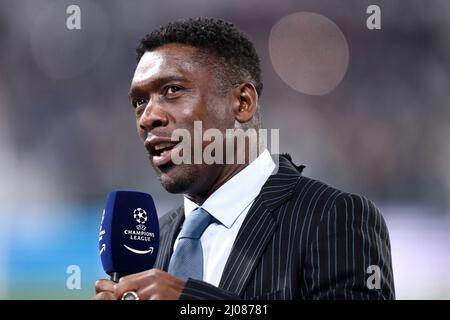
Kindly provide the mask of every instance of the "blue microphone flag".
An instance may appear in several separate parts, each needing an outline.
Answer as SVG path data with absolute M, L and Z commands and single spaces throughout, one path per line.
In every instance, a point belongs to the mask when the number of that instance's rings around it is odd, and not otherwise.
M 155 262 L 159 246 L 159 224 L 155 206 L 152 197 L 148 194 L 140 192 L 130 191 L 113 191 L 108 195 L 104 211 L 102 217 L 99 236 L 99 251 L 104 271 L 110 275 L 116 273 L 122 276 L 147 270 L 152 268 Z

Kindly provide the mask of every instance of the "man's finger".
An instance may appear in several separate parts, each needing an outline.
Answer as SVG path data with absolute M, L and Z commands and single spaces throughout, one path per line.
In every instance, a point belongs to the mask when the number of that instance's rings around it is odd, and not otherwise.
M 118 283 L 114 285 L 113 292 L 117 299 L 121 299 L 122 296 L 125 292 L 130 291 L 137 291 L 140 287 L 145 285 L 145 283 L 142 283 L 142 279 L 139 277 L 134 277 L 126 276 L 128 277 L 121 278 L 119 282 Z
M 92 299 L 93 300 L 116 300 L 116 298 L 112 292 L 107 291 L 103 291 L 95 295 Z
M 114 293 L 117 299 L 121 299 L 123 294 L 128 291 L 134 291 L 136 292 L 147 286 L 151 285 L 152 282 L 156 280 L 157 277 L 154 269 L 138 273 L 125 276 L 121 278 L 118 283 L 114 285 Z
M 101 280 L 97 280 L 95 284 L 95 289 L 97 294 L 101 292 L 106 291 L 113 292 L 114 290 L 114 288 L 115 282 L 105 279 L 99 279 Z

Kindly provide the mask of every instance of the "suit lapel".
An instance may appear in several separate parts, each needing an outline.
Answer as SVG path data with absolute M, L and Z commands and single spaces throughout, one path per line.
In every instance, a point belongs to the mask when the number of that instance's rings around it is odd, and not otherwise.
M 161 230 L 160 245 L 159 250 L 156 261 L 154 267 L 162 270 L 167 271 L 170 259 L 172 253 L 172 249 L 181 225 L 184 220 L 184 210 L 183 205 L 172 212 L 167 214 L 169 220 L 166 226 L 167 230 Z
M 278 172 L 270 177 L 264 185 L 249 211 L 239 231 L 228 259 L 223 272 L 219 287 L 242 296 L 242 294 L 256 267 L 268 243 L 277 227 L 278 223 L 271 212 L 290 199 L 299 180 L 300 176 L 301 167 L 294 167 L 289 158 L 282 156 L 279 159 L 279 168 Z

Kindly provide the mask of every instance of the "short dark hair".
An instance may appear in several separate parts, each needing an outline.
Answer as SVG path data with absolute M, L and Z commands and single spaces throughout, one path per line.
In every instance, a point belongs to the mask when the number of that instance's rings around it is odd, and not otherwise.
M 144 53 L 155 49 L 169 43 L 178 43 L 192 46 L 198 48 L 207 53 L 211 54 L 224 64 L 220 73 L 227 73 L 226 79 L 236 84 L 244 80 L 253 83 L 259 96 L 261 94 L 263 87 L 261 80 L 260 60 L 252 42 L 240 31 L 231 23 L 220 19 L 200 17 L 184 19 L 169 23 L 156 29 L 146 36 L 141 40 L 137 49 L 137 61 L 139 62 Z

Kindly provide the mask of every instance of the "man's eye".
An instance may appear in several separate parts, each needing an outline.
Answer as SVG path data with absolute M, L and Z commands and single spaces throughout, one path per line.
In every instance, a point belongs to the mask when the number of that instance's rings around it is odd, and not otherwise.
M 147 103 L 146 99 L 140 98 L 139 98 L 135 100 L 134 105 L 135 108 L 144 107 L 145 107 Z
M 182 88 L 178 86 L 173 85 L 166 87 L 166 94 L 173 94 L 181 90 Z

